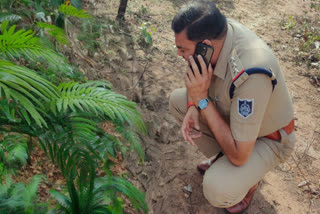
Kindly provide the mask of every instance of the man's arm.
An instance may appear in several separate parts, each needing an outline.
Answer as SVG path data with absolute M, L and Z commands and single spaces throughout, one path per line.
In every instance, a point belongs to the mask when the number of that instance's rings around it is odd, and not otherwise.
M 206 121 L 210 129 L 214 135 L 217 141 L 228 158 L 231 163 L 237 166 L 240 166 L 246 163 L 253 149 L 255 144 L 255 140 L 253 141 L 242 142 L 234 140 L 229 126 L 222 118 L 212 102 L 209 102 L 208 107 L 202 110 L 201 111 L 201 115 Z

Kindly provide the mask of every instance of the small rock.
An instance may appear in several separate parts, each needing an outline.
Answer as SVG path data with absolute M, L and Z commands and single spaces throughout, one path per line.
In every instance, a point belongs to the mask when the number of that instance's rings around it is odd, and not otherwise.
M 303 37 L 299 34 L 296 34 L 295 36 L 296 38 L 300 38 Z
M 185 198 L 189 198 L 189 196 L 186 192 L 184 195 Z
M 114 30 L 113 25 L 109 25 L 110 32 L 113 33 L 114 33 Z
M 158 185 L 161 187 L 165 185 L 165 184 L 166 183 L 162 182 Z
M 310 182 L 306 181 L 303 181 L 299 183 L 298 186 L 298 187 L 302 187 L 308 184 Z
M 189 183 L 187 186 L 184 186 L 184 189 L 187 191 L 192 193 L 192 187 Z
M 311 66 L 316 68 L 319 67 L 320 69 L 320 63 L 318 62 L 314 63 L 311 63 Z
M 317 91 L 320 92 L 320 88 L 317 88 Z
M 94 60 L 97 61 L 99 60 L 100 54 L 96 52 L 95 52 L 93 56 Z

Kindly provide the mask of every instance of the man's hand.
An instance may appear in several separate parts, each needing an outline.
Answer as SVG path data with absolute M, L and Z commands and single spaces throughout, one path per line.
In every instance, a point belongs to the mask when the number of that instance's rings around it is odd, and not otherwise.
M 200 114 L 196 108 L 194 107 L 196 106 L 191 106 L 188 110 L 184 118 L 181 129 L 181 132 L 185 140 L 192 144 L 192 145 L 196 145 L 194 141 L 192 140 L 201 137 L 202 135 L 200 131 L 200 126 L 199 122 Z
M 185 76 L 185 83 L 188 91 L 188 95 L 196 105 L 201 99 L 205 99 L 208 95 L 208 90 L 210 86 L 213 70 L 210 62 L 208 69 L 202 57 L 201 55 L 197 56 L 201 66 L 202 74 L 200 74 L 198 67 L 194 60 L 194 59 L 191 55 L 189 58 L 189 62 L 193 69 L 189 68 Z

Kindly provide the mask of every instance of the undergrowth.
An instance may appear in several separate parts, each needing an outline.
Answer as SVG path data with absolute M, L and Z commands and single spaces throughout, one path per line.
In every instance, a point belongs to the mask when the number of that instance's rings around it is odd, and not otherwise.
M 56 201 L 58 205 L 49 212 L 60 213 L 84 214 L 95 213 L 123 213 L 124 204 L 120 197 L 127 197 L 134 208 L 141 212 L 148 213 L 144 194 L 126 180 L 122 178 L 115 177 L 110 169 L 112 159 L 132 149 L 139 153 L 142 163 L 144 159 L 144 152 L 140 145 L 140 135 L 145 135 L 147 131 L 143 119 L 134 102 L 129 101 L 125 96 L 114 92 L 110 83 L 106 81 L 87 81 L 60 51 L 66 45 L 71 45 L 68 26 L 73 25 L 71 17 L 81 20 L 83 36 L 83 41 L 88 41 L 86 48 L 98 49 L 102 44 L 95 41 L 104 34 L 105 29 L 111 27 L 100 24 L 94 24 L 93 17 L 81 8 L 81 1 L 77 0 L 66 1 L 58 0 L 33 0 L 13 1 L 5 0 L 0 2 L 0 9 L 5 12 L 0 14 L 0 152 L 0 213 L 47 213 L 49 204 L 42 204 L 38 202 L 37 189 L 43 177 L 35 176 L 29 184 L 17 183 L 10 178 L 25 165 L 29 163 L 32 147 L 36 146 L 42 149 L 55 165 L 59 167 L 67 185 L 60 191 L 53 189 L 49 192 Z M 113 124 L 116 133 L 109 133 L 100 126 L 106 122 Z M 98 176 L 96 172 L 103 169 L 103 175 Z
M 282 22 L 282 28 L 289 31 L 294 39 L 294 44 L 298 47 L 295 49 L 296 53 L 295 59 L 298 64 L 305 63 L 310 70 L 315 70 L 318 79 L 320 76 L 320 0 L 312 0 L 309 9 L 315 15 L 309 15 L 307 14 L 303 16 L 290 16 Z

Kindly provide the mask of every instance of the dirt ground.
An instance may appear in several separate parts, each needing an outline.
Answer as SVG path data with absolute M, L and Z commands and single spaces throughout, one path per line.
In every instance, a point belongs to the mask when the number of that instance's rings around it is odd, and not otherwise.
M 94 59 L 99 65 L 93 69 L 85 70 L 89 79 L 105 78 L 111 80 L 118 91 L 125 94 L 139 105 L 149 129 L 149 136 L 142 138 L 147 158 L 144 164 L 140 164 L 134 154 L 130 154 L 124 162 L 125 167 L 133 176 L 136 184 L 141 190 L 145 191 L 150 213 L 159 214 L 188 214 L 223 213 L 223 210 L 214 208 L 207 202 L 202 193 L 202 176 L 196 171 L 196 164 L 205 158 L 195 147 L 183 141 L 179 133 L 179 126 L 168 111 L 168 98 L 172 90 L 184 86 L 183 75 L 185 71 L 185 62 L 176 56 L 173 34 L 170 27 L 171 20 L 176 12 L 186 1 L 182 0 L 152 0 L 144 1 L 132 0 L 127 3 L 126 24 L 116 33 L 107 35 L 107 41 L 106 50 L 102 52 L 108 55 L 109 62 L 105 62 L 103 56 L 97 54 Z M 278 213 L 282 214 L 293 213 L 320 213 L 320 135 L 319 131 L 320 103 L 320 89 L 311 84 L 306 74 L 310 70 L 302 63 L 297 63 L 295 59 L 296 47 L 291 33 L 280 24 L 290 16 L 307 15 L 312 16 L 314 12 L 310 8 L 310 0 L 220 0 L 216 3 L 226 15 L 239 21 L 247 26 L 261 37 L 271 46 L 279 60 L 295 107 L 297 144 L 295 151 L 290 159 L 267 174 L 255 195 L 251 205 L 246 212 L 251 214 L 266 213 Z M 102 20 L 114 19 L 116 15 L 119 1 L 94 0 L 90 2 L 92 13 Z M 153 40 L 153 47 L 148 49 L 143 48 L 134 42 L 141 33 L 138 28 L 143 20 L 156 29 L 152 36 Z M 186 190 L 187 186 L 192 187 L 192 193 Z M 114 51 L 113 56 L 111 51 L 112 47 L 118 47 Z M 117 39 L 119 33 L 121 37 Z

